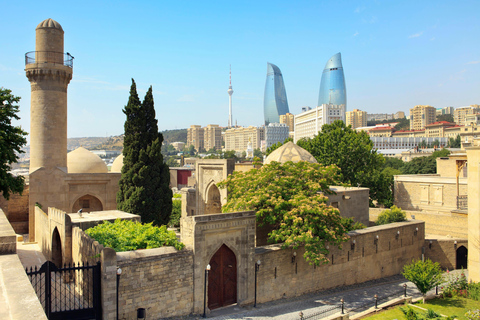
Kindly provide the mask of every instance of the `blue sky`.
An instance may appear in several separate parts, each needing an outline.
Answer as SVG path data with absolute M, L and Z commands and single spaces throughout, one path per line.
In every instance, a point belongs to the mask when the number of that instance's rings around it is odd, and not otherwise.
M 328 58 L 341 51 L 347 88 L 347 110 L 356 108 L 372 113 L 405 111 L 418 104 L 428 104 L 438 108 L 449 106 L 457 107 L 480 103 L 480 1 L 188 1 L 0 1 L 2 39 L 0 43 L 0 86 L 12 89 L 14 94 L 22 97 L 19 123 L 29 132 L 30 86 L 24 72 L 24 53 L 35 50 L 35 27 L 43 20 L 51 18 L 59 22 L 65 31 L 65 50 L 74 56 L 74 74 L 68 90 L 68 137 L 117 135 L 123 133 L 124 116 L 122 110 L 128 99 L 131 78 L 135 79 L 141 99 L 152 84 L 160 130 L 188 127 L 193 124 L 206 125 L 211 123 L 226 126 L 228 118 L 228 87 L 229 65 L 232 64 L 233 118 L 240 125 L 261 125 L 263 121 L 263 99 L 267 62 L 275 63 L 283 72 L 290 112 L 297 114 L 303 106 L 316 106 L 322 70 Z

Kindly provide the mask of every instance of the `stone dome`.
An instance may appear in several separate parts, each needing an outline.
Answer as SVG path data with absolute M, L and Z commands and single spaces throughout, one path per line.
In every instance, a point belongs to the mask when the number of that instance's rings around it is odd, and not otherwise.
M 106 165 L 102 159 L 98 156 L 82 147 L 80 147 L 67 154 L 67 161 L 68 173 L 108 173 L 108 169 Z
M 123 165 L 123 161 L 124 157 L 122 152 L 116 159 L 115 159 L 111 167 L 110 172 L 121 173 L 121 172 Z
M 273 161 L 284 163 L 290 161 L 294 162 L 305 161 L 312 163 L 317 163 L 317 161 L 309 152 L 297 145 L 290 141 L 272 152 L 266 159 L 264 162 L 264 165 L 269 163 Z
M 39 24 L 38 23 L 37 29 L 40 28 L 53 28 L 58 29 L 62 31 L 63 31 L 63 29 L 61 25 L 53 19 L 50 18 L 43 21 Z

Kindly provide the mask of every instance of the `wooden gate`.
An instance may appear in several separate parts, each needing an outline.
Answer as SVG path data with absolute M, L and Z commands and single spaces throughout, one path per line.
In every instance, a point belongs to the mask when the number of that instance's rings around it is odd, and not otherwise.
M 47 261 L 37 271 L 37 267 L 25 270 L 49 320 L 64 319 L 80 320 L 89 319 L 102 319 L 101 304 L 100 262 L 94 265 L 82 265 L 64 266 L 64 268 L 57 268 L 53 262 Z
M 208 276 L 208 306 L 211 310 L 220 307 L 233 304 L 237 302 L 237 267 L 235 254 L 224 243 L 215 254 L 210 261 L 211 269 Z

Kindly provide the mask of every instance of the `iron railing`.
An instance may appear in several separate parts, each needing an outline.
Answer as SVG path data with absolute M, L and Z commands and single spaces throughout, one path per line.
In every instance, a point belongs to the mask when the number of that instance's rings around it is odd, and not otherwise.
M 461 196 L 457 196 L 457 209 L 462 210 L 468 210 L 468 196 L 466 195 L 459 195 Z
M 70 53 L 66 53 L 49 51 L 33 51 L 25 53 L 25 65 L 39 63 L 47 63 L 58 64 L 73 68 L 73 61 L 74 57 Z
M 100 263 L 93 265 L 86 264 L 74 266 L 69 265 L 62 268 L 57 268 L 52 262 L 47 261 L 38 269 L 35 265 L 35 268 L 26 269 L 27 275 L 32 285 L 47 316 L 50 320 L 63 319 L 101 319 L 100 274 Z
M 372 300 L 365 303 L 354 308 L 347 310 L 350 312 L 358 313 L 359 312 L 364 311 L 372 307 L 377 307 L 377 305 L 387 301 L 394 297 L 406 296 L 406 288 L 397 291 L 385 296 L 379 297 L 373 297 Z
M 304 316 L 302 312 L 300 315 L 300 320 L 315 320 L 322 319 L 326 317 L 336 313 L 341 312 L 342 308 L 342 305 L 333 305 L 320 311 L 306 316 Z

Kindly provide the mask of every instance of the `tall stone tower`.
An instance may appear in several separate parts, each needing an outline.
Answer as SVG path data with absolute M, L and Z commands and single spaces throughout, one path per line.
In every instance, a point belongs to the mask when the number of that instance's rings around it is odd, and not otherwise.
M 42 167 L 46 169 L 58 168 L 67 173 L 67 88 L 73 73 L 73 57 L 68 53 L 64 54 L 64 32 L 60 24 L 52 19 L 46 19 L 36 27 L 36 50 L 26 54 L 26 75 L 31 84 L 30 166 L 30 173 Z

